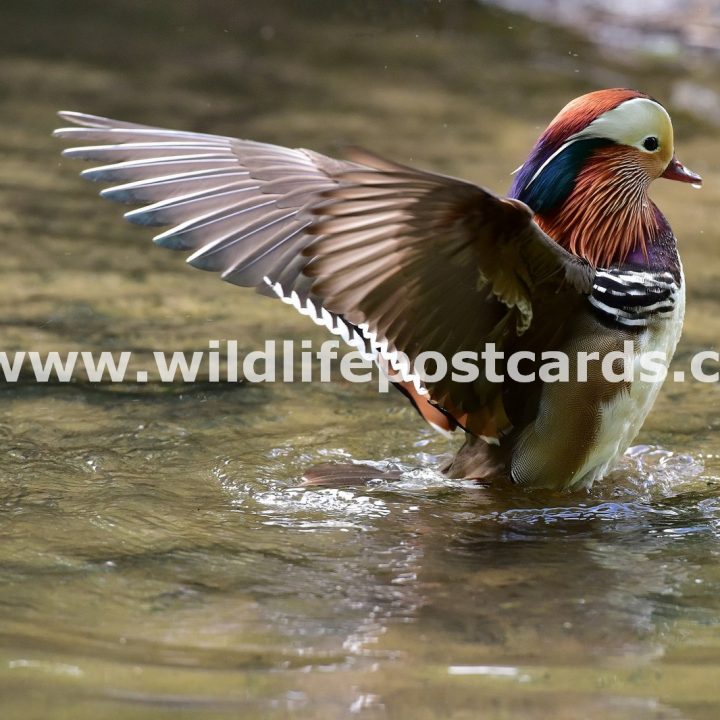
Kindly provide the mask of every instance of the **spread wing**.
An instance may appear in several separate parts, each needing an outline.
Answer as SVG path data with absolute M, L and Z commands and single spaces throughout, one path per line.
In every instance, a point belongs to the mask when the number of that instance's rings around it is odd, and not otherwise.
M 472 352 L 478 357 L 489 341 L 502 351 L 508 338 L 517 338 L 532 326 L 534 307 L 551 298 L 555 308 L 558 294 L 568 294 L 570 301 L 590 292 L 595 271 L 588 263 L 564 250 L 537 226 L 528 207 L 519 201 L 501 198 L 473 184 L 389 162 L 366 152 L 355 152 L 352 158 L 365 167 L 337 175 L 340 185 L 323 193 L 324 202 L 312 208 L 319 219 L 310 229 L 320 237 L 303 251 L 312 260 L 303 272 L 314 279 L 312 288 L 328 308 L 384 342 L 390 352 L 404 352 L 413 364 L 421 353 L 431 351 L 442 355 L 449 369 L 457 352 Z M 425 382 L 434 403 L 446 408 L 474 433 L 494 436 L 509 423 L 502 412 L 501 387 L 482 374 L 475 383 L 455 382 L 449 372 L 439 380 Z
M 102 163 L 82 173 L 87 179 L 114 184 L 100 194 L 115 201 L 144 205 L 125 214 L 128 220 L 142 225 L 171 227 L 153 238 L 158 245 L 191 252 L 187 261 L 197 268 L 219 272 L 224 280 L 276 294 L 353 344 L 387 359 L 406 378 L 417 380 L 412 365 L 422 351 L 436 351 L 448 359 L 460 351 L 480 352 L 488 341 L 500 345 L 527 332 L 542 296 L 564 294 L 574 298 L 591 290 L 593 272 L 589 265 L 559 247 L 534 224 L 529 209 L 519 201 L 502 199 L 470 183 L 401 166 L 358 151 L 351 162 L 338 161 L 314 152 L 207 134 L 166 130 L 75 113 L 60 113 L 63 118 L 77 125 L 55 131 L 58 137 L 87 144 L 64 151 L 64 155 Z M 509 424 L 502 408 L 502 385 L 490 383 L 483 372 L 474 383 L 458 382 L 449 377 L 426 384 L 431 399 L 476 434 L 495 435 Z
M 305 261 L 300 253 L 312 238 L 306 231 L 313 218 L 302 210 L 316 199 L 318 194 L 336 185 L 333 175 L 354 166 L 310 151 L 208 134 L 167 130 L 73 112 L 61 112 L 60 116 L 78 126 L 58 129 L 54 135 L 74 143 L 81 142 L 86 145 L 65 150 L 62 155 L 102 163 L 81 173 L 85 179 L 112 184 L 100 194 L 119 203 L 144 205 L 125 214 L 126 219 L 139 225 L 172 227 L 154 237 L 154 243 L 175 250 L 189 251 L 188 263 L 198 268 L 221 273 L 222 279 L 238 285 L 266 288 L 265 276 L 291 290 L 298 289 L 305 300 L 310 283 L 300 274 Z

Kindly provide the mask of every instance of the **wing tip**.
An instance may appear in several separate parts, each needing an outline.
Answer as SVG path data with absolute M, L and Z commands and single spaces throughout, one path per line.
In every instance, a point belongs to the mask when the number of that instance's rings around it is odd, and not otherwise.
M 84 114 L 77 111 L 69 110 L 60 110 L 56 113 L 61 119 L 70 121 L 74 121 L 74 119 L 78 117 L 82 117 Z
M 83 170 L 79 173 L 80 177 L 86 180 L 94 182 L 98 182 L 104 180 L 104 172 L 107 168 L 96 167 L 98 168 L 90 168 Z
M 87 127 L 105 127 L 110 121 L 108 118 L 70 110 L 61 110 L 57 112 L 59 118 L 76 126 Z M 61 128 L 60 131 L 70 129 L 68 128 Z
M 163 222 L 154 211 L 151 206 L 146 206 L 130 210 L 124 213 L 125 220 L 134 224 L 149 227 L 159 227 L 170 224 L 167 222 Z
M 99 195 L 104 199 L 125 204 L 130 204 L 133 200 L 132 194 L 123 187 L 119 185 L 117 186 L 113 186 L 100 190 Z
M 166 249 L 177 251 L 187 251 L 193 248 L 173 237 L 169 236 L 163 237 L 163 233 L 152 238 L 152 242 L 159 247 Z M 187 258 L 185 262 L 188 262 Z
M 60 154 L 65 157 L 76 159 L 83 159 L 82 155 L 86 148 L 80 147 L 75 148 L 66 148 L 62 150 Z M 63 137 L 63 129 L 58 129 L 53 132 L 53 137 Z

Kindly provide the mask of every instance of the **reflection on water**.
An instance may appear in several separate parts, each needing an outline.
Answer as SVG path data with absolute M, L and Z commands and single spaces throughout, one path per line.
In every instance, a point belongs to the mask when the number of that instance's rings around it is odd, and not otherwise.
M 0 701 L 3 718 L 53 717 L 84 718 L 426 718 L 716 718 L 720 664 L 720 516 L 716 386 L 668 385 L 637 443 L 606 483 L 586 494 L 559 496 L 445 481 L 435 469 L 453 445 L 425 428 L 397 397 L 350 385 L 188 386 L 32 385 L 0 387 L 0 509 Z M 602 57 L 579 37 L 466 2 L 436 4 L 328 2 L 209 6 L 197 2 L 95 3 L 40 3 L 7 3 L 3 7 L 0 104 L 0 228 L 4 238 L 2 350 L 132 349 L 141 368 L 154 349 L 206 349 L 209 338 L 238 338 L 241 352 L 259 348 L 266 338 L 324 337 L 282 306 L 187 269 L 181 259 L 153 248 L 142 231 L 125 226 L 76 179 L 77 167 L 60 164 L 49 134 L 60 106 L 335 151 L 352 142 L 503 189 L 542 125 L 570 97 L 603 84 L 638 86 L 666 99 L 677 81 L 715 87 L 718 66 L 624 61 Z M 701 194 L 659 186 L 655 196 L 680 234 L 689 287 L 688 320 L 677 363 L 684 368 L 691 353 L 718 341 L 717 136 L 690 104 L 675 115 L 682 159 L 707 179 Z M 400 480 L 341 490 L 298 487 L 304 467 L 331 460 L 388 463 L 402 471 Z

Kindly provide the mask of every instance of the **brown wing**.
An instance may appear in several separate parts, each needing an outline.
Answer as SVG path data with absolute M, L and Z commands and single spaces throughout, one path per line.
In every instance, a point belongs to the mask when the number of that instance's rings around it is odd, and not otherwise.
M 572 301 L 590 290 L 594 272 L 586 262 L 568 253 L 540 230 L 525 204 L 500 197 L 464 181 L 408 168 L 358 150 L 353 159 L 370 169 L 354 169 L 336 177 L 342 184 L 323 193 L 325 202 L 313 211 L 321 217 L 311 230 L 320 237 L 303 251 L 314 259 L 303 271 L 314 279 L 312 291 L 322 298 L 325 307 L 385 342 L 389 353 L 404 352 L 412 365 L 422 351 L 441 353 L 450 368 L 453 354 L 463 352 L 481 353 L 489 341 L 501 351 L 510 337 L 514 339 L 528 330 L 533 319 L 534 306 L 542 307 L 545 298 L 558 308 L 558 295 L 566 294 Z M 449 373 L 442 380 L 426 383 L 433 401 L 446 408 L 472 432 L 493 437 L 508 426 L 501 399 L 502 384 L 490 382 L 483 372 L 474 383 L 455 382 Z
M 56 130 L 57 137 L 87 144 L 64 151 L 64 155 L 103 163 L 82 173 L 87 179 L 114 184 L 100 194 L 118 202 L 145 205 L 125 214 L 132 223 L 171 227 L 153 238 L 158 245 L 191 252 L 187 261 L 197 268 L 219 272 L 224 280 L 277 295 L 358 348 L 394 361 L 399 349 L 413 362 L 423 350 L 437 350 L 448 356 L 463 350 L 479 351 L 488 340 L 499 343 L 523 333 L 531 324 L 534 303 L 546 293 L 589 291 L 590 267 L 562 250 L 533 223 L 528 209 L 519 202 L 499 198 L 471 184 L 389 163 L 369 154 L 356 154 L 355 162 L 343 162 L 309 151 L 207 134 L 167 130 L 76 113 L 60 113 L 76 126 Z M 493 435 L 507 425 L 498 385 L 490 386 L 483 376 L 475 384 L 457 383 L 449 379 L 431 385 L 431 398 L 477 434 Z

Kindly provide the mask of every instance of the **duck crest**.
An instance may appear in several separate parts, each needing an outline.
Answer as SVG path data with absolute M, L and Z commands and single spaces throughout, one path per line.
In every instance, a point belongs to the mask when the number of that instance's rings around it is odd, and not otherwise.
M 590 93 L 572 101 L 562 109 L 539 138 L 528 159 L 518 171 L 509 194 L 527 204 L 534 211 L 536 220 L 543 230 L 565 248 L 596 266 L 607 266 L 621 263 L 631 254 L 647 257 L 647 248 L 657 237 L 663 223 L 659 219 L 660 213 L 646 193 L 653 178 L 634 149 L 618 145 L 609 138 L 581 134 L 587 127 L 601 116 L 630 100 L 650 97 L 635 90 L 611 89 Z
M 608 89 L 592 92 L 574 99 L 567 104 L 555 117 L 551 122 L 541 138 L 546 138 L 552 142 L 558 147 L 572 136 L 581 131 L 600 116 L 629 100 L 640 98 L 651 99 L 648 95 L 632 89 Z

